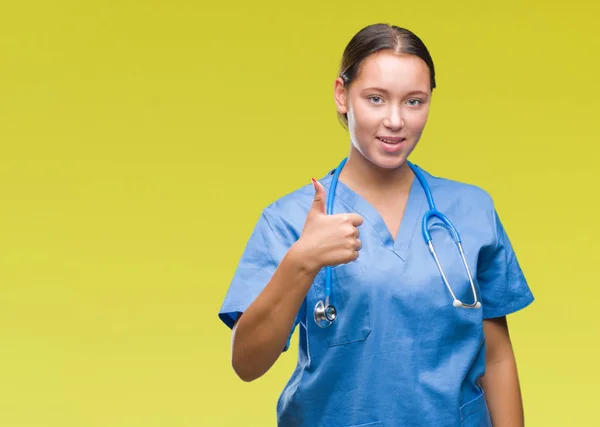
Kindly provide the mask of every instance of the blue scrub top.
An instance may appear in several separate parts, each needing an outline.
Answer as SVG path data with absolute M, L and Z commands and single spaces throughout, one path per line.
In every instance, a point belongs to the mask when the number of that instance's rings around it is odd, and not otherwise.
M 421 234 L 421 220 L 428 207 L 424 191 L 415 176 L 397 237 L 393 237 L 375 208 L 340 181 L 337 187 L 333 213 L 356 212 L 365 219 L 360 228 L 362 248 L 356 261 L 334 267 L 331 300 L 338 310 L 338 319 L 328 328 L 321 329 L 312 318 L 315 304 L 324 298 L 324 269 L 319 272 L 298 313 L 294 329 L 299 325 L 298 363 L 277 403 L 277 426 L 377 427 L 416 426 L 431 427 L 492 426 L 480 380 L 485 371 L 485 341 L 482 320 L 510 314 L 529 305 L 534 299 L 489 195 L 479 187 L 436 177 L 422 170 L 431 190 L 437 209 L 447 216 L 461 235 L 466 256 L 482 305 L 481 309 L 456 308 Z M 299 238 L 314 197 L 314 188 L 310 184 L 283 197 L 264 209 L 244 251 L 219 313 L 220 319 L 230 328 L 266 285 L 289 247 Z M 431 219 L 431 234 L 444 271 L 458 299 L 466 303 L 473 303 L 472 290 L 458 251 L 450 235 L 436 219 Z M 320 181 L 328 189 L 333 175 L 329 174 Z

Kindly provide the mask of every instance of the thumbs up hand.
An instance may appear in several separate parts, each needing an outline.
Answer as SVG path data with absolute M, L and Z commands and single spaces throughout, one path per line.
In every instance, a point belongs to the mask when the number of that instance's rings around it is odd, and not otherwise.
M 302 247 L 310 264 L 319 269 L 325 266 L 330 266 L 347 263 L 356 260 L 362 245 L 359 239 L 360 234 L 358 228 L 364 221 L 359 214 L 349 213 L 326 215 L 326 192 L 322 184 L 313 179 L 313 185 L 315 189 L 315 194 L 312 206 L 308 213 L 302 233 L 297 244 Z

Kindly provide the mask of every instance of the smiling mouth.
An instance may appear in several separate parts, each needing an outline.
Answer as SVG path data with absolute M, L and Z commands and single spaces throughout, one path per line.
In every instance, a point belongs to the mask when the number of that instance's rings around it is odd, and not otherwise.
M 402 137 L 375 137 L 379 140 L 387 144 L 398 144 L 404 141 L 406 139 Z

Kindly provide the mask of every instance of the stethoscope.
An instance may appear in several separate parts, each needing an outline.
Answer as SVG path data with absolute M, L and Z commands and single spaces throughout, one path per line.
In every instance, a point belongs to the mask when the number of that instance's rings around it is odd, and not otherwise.
M 425 193 L 428 203 L 429 209 L 424 215 L 422 219 L 422 234 L 425 241 L 428 246 L 443 280 L 447 288 L 453 299 L 453 306 L 457 308 L 480 308 L 481 306 L 473 279 L 464 253 L 460 236 L 457 230 L 448 218 L 436 209 L 431 190 L 424 176 L 417 166 L 408 161 L 409 166 L 417 178 Z M 474 301 L 472 304 L 466 304 L 459 300 L 454 293 L 452 288 L 449 283 L 441 265 L 433 244 L 431 235 L 428 228 L 428 222 L 432 217 L 436 217 L 444 223 L 447 229 L 451 234 L 454 241 L 458 248 L 467 274 L 469 279 Z M 323 328 L 330 326 L 337 317 L 337 310 L 330 302 L 332 275 L 332 266 L 325 266 L 325 300 L 318 301 L 314 310 L 314 318 L 316 323 Z M 327 197 L 326 212 L 330 216 L 333 212 L 334 200 L 340 174 L 348 158 L 344 158 L 335 171 L 334 171 Z

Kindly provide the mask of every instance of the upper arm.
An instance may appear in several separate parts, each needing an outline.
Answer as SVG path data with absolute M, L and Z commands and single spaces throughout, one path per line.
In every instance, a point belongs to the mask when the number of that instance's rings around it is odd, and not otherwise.
M 487 364 L 514 357 L 511 343 L 507 320 L 505 316 L 489 319 L 484 319 L 483 323 L 483 327 L 486 343 L 486 362 Z

